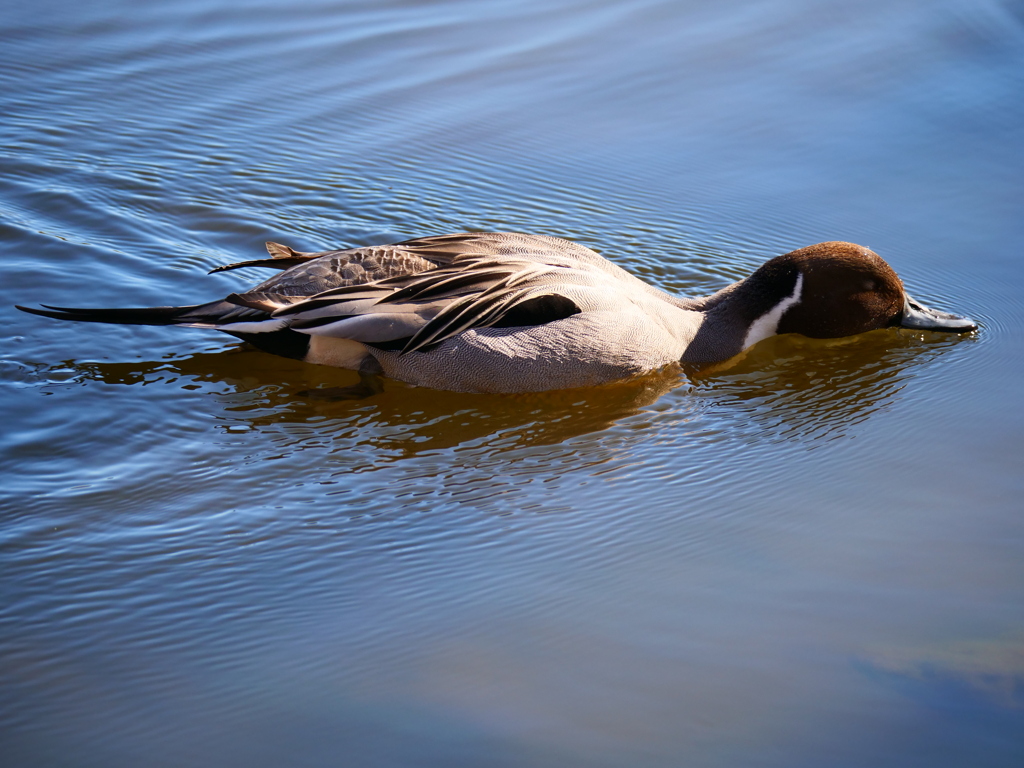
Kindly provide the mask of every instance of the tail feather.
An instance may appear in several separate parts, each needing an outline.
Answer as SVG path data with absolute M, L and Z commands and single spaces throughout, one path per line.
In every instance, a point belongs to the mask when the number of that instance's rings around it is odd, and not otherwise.
M 250 267 L 278 269 L 283 271 L 299 264 L 305 263 L 309 258 L 295 258 L 275 257 L 270 259 L 249 260 L 220 266 L 210 270 L 208 274 L 212 274 L 244 268 Z
M 271 258 L 267 259 L 249 260 L 220 266 L 213 269 L 208 273 L 211 274 L 249 267 L 258 267 L 285 270 L 316 258 L 323 254 L 315 253 L 299 252 L 287 246 L 273 242 L 266 242 L 266 247 Z
M 16 305 L 17 309 L 32 314 L 62 320 L 103 323 L 142 325 L 174 325 L 179 323 L 182 316 L 199 309 L 202 305 L 178 307 L 122 308 L 73 308 L 44 305 L 40 308 L 27 307 Z
M 75 308 L 44 305 L 40 308 L 16 306 L 19 310 L 32 314 L 61 320 L 99 323 L 158 326 L 183 325 L 213 328 L 234 323 L 257 323 L 270 319 L 270 313 L 265 310 L 221 300 L 205 304 L 173 307 L 123 308 Z

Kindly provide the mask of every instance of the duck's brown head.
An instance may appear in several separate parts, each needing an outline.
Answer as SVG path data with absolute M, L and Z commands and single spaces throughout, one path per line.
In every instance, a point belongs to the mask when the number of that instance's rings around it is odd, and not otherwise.
M 961 333 L 974 330 L 978 327 L 971 319 L 929 309 L 909 297 L 894 270 L 879 256 L 865 247 L 845 242 L 825 242 L 796 250 L 768 261 L 744 282 L 756 304 L 763 309 L 751 320 L 743 348 L 774 334 L 797 333 L 814 338 L 837 338 L 892 326 Z

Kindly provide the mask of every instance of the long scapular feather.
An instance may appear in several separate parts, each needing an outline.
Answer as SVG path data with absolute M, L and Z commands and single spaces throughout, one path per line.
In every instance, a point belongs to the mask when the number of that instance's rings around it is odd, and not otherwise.
M 441 342 L 459 331 L 472 326 L 472 318 L 467 322 L 459 322 L 464 319 L 467 313 L 474 319 L 479 305 L 476 301 L 477 296 L 467 296 L 453 302 L 447 306 L 414 334 L 402 350 L 402 354 L 419 350 L 432 344 Z
M 411 300 L 423 300 L 474 286 L 482 286 L 497 280 L 504 280 L 515 273 L 506 268 L 502 269 L 476 270 L 469 272 L 460 272 L 437 279 L 434 275 L 430 275 L 381 299 L 379 303 L 394 303 Z
M 509 278 L 493 286 L 481 294 L 474 296 L 466 296 L 448 305 L 420 329 L 409 341 L 402 351 L 403 354 L 422 349 L 441 342 L 471 328 L 484 328 L 498 323 L 509 310 L 522 303 L 546 293 L 545 289 L 541 287 L 530 289 L 508 290 L 507 285 L 514 278 Z
M 282 317 L 333 307 L 339 307 L 347 302 L 370 299 L 377 300 L 382 296 L 389 295 L 377 287 L 380 283 L 376 284 L 354 286 L 322 292 L 308 299 L 304 299 L 275 310 L 275 316 Z M 340 314 L 344 314 L 343 310 L 339 310 Z

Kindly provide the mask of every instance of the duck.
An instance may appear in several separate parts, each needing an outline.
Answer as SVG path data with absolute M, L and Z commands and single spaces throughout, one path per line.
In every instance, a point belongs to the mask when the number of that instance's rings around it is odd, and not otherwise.
M 877 329 L 903 328 L 960 334 L 974 332 L 978 325 L 969 318 L 928 308 L 908 295 L 895 271 L 871 249 L 848 242 L 822 242 L 771 258 L 749 276 L 706 297 L 677 297 L 649 284 L 581 244 L 552 236 L 504 232 L 466 232 L 410 239 L 398 243 L 305 253 L 277 243 L 266 243 L 270 257 L 218 266 L 210 274 L 248 267 L 273 268 L 279 272 L 253 288 L 202 305 L 137 308 L 17 307 L 28 313 L 61 320 L 132 325 L 181 326 L 222 331 L 275 355 L 358 371 L 362 377 L 386 377 L 419 386 L 462 392 L 515 393 L 597 386 L 675 364 L 698 366 L 726 361 L 773 335 L 793 333 L 819 339 L 846 337 Z

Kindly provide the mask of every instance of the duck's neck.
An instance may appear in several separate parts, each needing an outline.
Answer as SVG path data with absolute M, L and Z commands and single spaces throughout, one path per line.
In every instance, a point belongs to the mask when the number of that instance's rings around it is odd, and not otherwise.
M 695 364 L 713 363 L 728 359 L 738 354 L 745 348 L 762 339 L 774 334 L 779 318 L 788 306 L 776 296 L 768 294 L 752 281 L 746 280 L 735 283 L 709 296 L 683 300 L 686 308 L 702 312 L 703 319 L 694 337 L 683 354 L 681 362 Z

